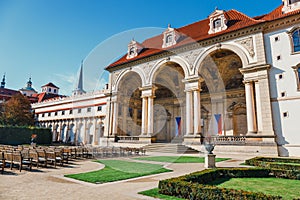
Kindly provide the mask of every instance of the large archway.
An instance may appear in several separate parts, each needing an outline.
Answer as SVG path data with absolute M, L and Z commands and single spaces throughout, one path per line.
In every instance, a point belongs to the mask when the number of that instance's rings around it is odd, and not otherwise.
M 172 62 L 165 62 L 155 73 L 153 79 L 153 84 L 155 87 L 155 94 L 153 111 L 153 119 L 154 129 L 152 138 L 152 141 L 159 142 L 170 142 L 181 141 L 183 134 L 184 130 L 185 112 L 184 105 L 185 97 L 184 88 L 184 84 L 182 80 L 184 79 L 184 72 L 182 68 L 179 64 Z
M 209 54 L 201 63 L 197 74 L 202 77 L 204 81 L 201 86 L 201 101 L 203 125 L 202 131 L 204 135 L 213 134 L 213 135 L 234 136 L 246 135 L 247 131 L 246 105 L 245 92 L 245 88 L 243 82 L 243 76 L 239 70 L 242 68 L 242 62 L 239 56 L 232 51 L 225 49 L 219 49 Z
M 118 105 L 117 120 L 118 118 L 117 125 L 117 136 L 138 136 L 141 134 L 142 104 L 141 93 L 140 89 L 142 86 L 142 81 L 139 75 L 135 72 L 129 72 L 123 76 L 119 83 L 118 90 L 117 99 Z

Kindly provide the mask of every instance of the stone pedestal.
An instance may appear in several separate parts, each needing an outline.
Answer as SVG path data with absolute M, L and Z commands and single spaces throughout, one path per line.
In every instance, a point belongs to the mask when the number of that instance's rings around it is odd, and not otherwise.
M 205 168 L 213 168 L 217 167 L 215 165 L 215 159 L 216 155 L 214 154 L 206 154 L 205 157 Z

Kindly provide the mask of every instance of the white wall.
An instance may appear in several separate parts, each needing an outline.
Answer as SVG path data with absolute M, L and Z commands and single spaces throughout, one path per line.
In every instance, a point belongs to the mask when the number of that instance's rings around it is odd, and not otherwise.
M 297 91 L 297 82 L 295 73 L 292 67 L 300 63 L 300 54 L 292 54 L 292 48 L 289 36 L 287 32 L 295 26 L 265 34 L 264 38 L 265 40 L 266 53 L 267 57 L 267 62 L 272 65 L 269 75 L 270 75 L 270 84 L 272 107 L 274 126 L 274 130 L 278 138 L 278 143 L 284 146 L 279 149 L 282 156 L 290 155 L 291 156 L 300 156 L 300 127 L 297 123 L 300 118 L 300 91 Z M 285 91 L 285 95 L 283 98 L 280 94 Z M 277 56 L 282 57 L 277 61 Z M 284 113 L 288 113 L 286 117 L 284 117 Z M 282 79 L 278 78 L 281 73 Z M 274 41 L 277 36 L 278 41 Z

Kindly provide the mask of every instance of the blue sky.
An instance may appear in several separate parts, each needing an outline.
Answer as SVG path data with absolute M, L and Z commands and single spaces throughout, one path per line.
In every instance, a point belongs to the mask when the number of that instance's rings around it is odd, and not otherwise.
M 39 92 L 41 86 L 51 81 L 61 88 L 61 94 L 70 94 L 75 85 L 77 73 L 82 60 L 84 60 L 85 90 L 101 89 L 102 85 L 94 81 L 87 83 L 93 76 L 101 81 L 103 69 L 107 64 L 127 50 L 127 45 L 132 37 L 141 42 L 146 38 L 160 33 L 170 24 L 176 28 L 198 21 L 207 17 L 216 8 L 226 10 L 234 9 L 251 16 L 261 15 L 271 11 L 281 4 L 281 0 L 255 1 L 249 0 L 245 1 L 237 0 L 187 0 L 183 1 L 175 0 L 116 0 L 112 1 L 90 0 L 0 0 L 0 77 L 6 72 L 6 88 L 18 89 L 24 87 L 29 77 L 32 76 L 33 86 Z

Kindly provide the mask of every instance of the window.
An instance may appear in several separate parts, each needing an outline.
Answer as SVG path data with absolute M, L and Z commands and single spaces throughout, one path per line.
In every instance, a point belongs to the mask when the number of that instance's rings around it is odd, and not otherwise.
M 65 111 L 62 111 L 62 115 L 65 115 Z
M 97 111 L 102 111 L 102 106 L 98 106 Z
M 213 21 L 213 28 L 217 28 L 221 27 L 222 23 L 221 25 L 221 19 L 217 19 Z
M 292 3 L 300 2 L 300 0 L 289 0 L 289 4 L 294 4 Z
M 292 67 L 294 70 L 296 79 L 297 89 L 299 92 L 300 90 L 300 63 L 296 66 Z
M 286 92 L 281 92 L 281 97 L 285 97 L 286 96 Z
M 48 115 L 49 118 L 51 116 L 51 112 L 49 112 Z
M 56 89 L 54 89 L 54 93 L 56 93 Z
M 135 52 L 135 48 L 133 46 L 131 49 L 130 47 L 129 55 L 132 56 L 133 56 Z
M 173 34 L 168 34 L 170 35 L 167 35 L 166 39 L 166 43 L 172 43 L 173 36 L 171 35 Z
M 288 117 L 288 112 L 283 112 L 283 117 L 286 118 Z
M 73 114 L 73 110 L 69 110 L 69 113 L 70 115 Z
M 279 36 L 277 36 L 274 38 L 275 42 L 278 42 L 279 40 Z
M 55 116 L 59 115 L 58 114 L 58 112 L 55 112 Z
M 293 48 L 293 52 L 300 52 L 300 28 L 296 29 L 294 32 L 293 30 L 292 36 Z
M 42 117 L 44 117 L 44 113 L 42 113 Z
M 87 112 L 91 112 L 91 107 L 89 107 L 88 109 L 87 107 Z
M 50 89 L 49 87 L 48 92 L 51 92 L 51 88 Z
M 279 74 L 278 77 L 279 81 L 281 79 L 283 79 L 283 74 Z
M 281 56 L 279 54 L 277 57 L 277 60 L 280 60 L 281 58 Z
M 81 109 L 79 107 L 78 112 L 79 113 L 81 113 Z

